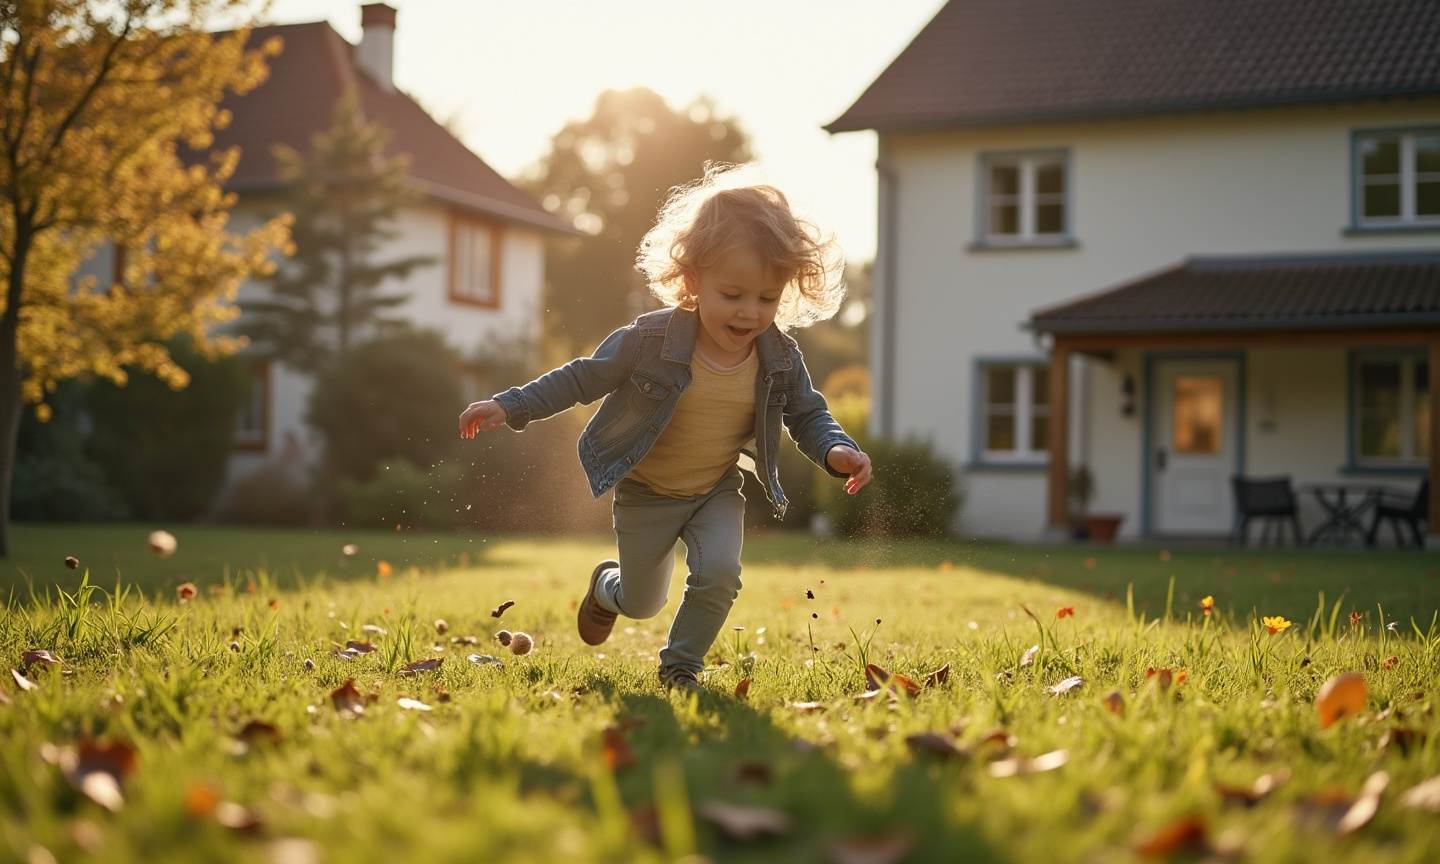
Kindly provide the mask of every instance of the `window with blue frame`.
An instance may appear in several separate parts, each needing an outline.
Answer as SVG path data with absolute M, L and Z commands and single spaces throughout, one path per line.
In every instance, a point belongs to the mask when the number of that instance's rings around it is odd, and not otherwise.
M 1050 414 L 1049 367 L 1043 362 L 987 362 L 978 366 L 977 396 L 979 421 L 977 455 L 980 462 L 1003 464 L 1039 464 L 1047 461 Z
M 1429 369 L 1427 355 L 1418 352 L 1364 352 L 1355 355 L 1352 379 L 1352 422 L 1353 460 L 1356 464 L 1380 467 L 1403 467 L 1424 465 L 1430 456 Z
M 1357 133 L 1355 137 L 1356 213 L 1359 227 L 1370 228 L 1440 227 L 1440 128 L 1418 130 L 1389 130 Z

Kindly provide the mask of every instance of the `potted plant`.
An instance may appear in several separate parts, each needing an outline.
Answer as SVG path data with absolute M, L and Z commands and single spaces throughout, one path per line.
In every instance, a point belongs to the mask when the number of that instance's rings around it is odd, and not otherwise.
M 1071 470 L 1069 478 L 1069 501 L 1071 509 L 1072 532 L 1075 539 L 1086 539 L 1094 543 L 1112 543 L 1124 518 L 1123 514 L 1090 512 L 1089 505 L 1094 496 L 1095 486 L 1093 474 L 1087 465 L 1081 464 Z

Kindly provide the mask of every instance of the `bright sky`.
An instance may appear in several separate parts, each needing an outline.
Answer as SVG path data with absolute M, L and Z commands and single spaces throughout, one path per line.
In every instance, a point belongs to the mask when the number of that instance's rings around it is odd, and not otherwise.
M 388 0 L 398 10 L 394 65 L 395 83 L 443 121 L 451 122 L 467 145 L 503 175 L 513 177 L 537 161 L 565 122 L 587 118 L 601 90 L 646 86 L 660 94 L 676 109 L 702 94 L 712 97 L 721 113 L 736 118 L 772 179 L 835 233 L 852 262 L 874 257 L 876 238 L 875 134 L 867 131 L 832 136 L 820 127 L 839 116 L 944 5 L 944 0 Z M 360 41 L 360 0 L 275 0 L 270 17 L 281 24 L 326 20 L 351 43 Z

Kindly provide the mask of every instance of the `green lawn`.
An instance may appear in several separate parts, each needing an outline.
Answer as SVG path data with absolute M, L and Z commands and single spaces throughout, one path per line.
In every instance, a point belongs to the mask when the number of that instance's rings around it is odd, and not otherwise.
M 1437 816 L 1405 793 L 1439 772 L 1440 560 L 1426 554 L 842 541 L 760 533 L 747 538 L 745 588 L 713 655 L 704 696 L 692 701 L 657 689 L 654 666 L 682 584 L 658 619 L 621 622 L 610 643 L 589 649 L 574 635 L 574 606 L 594 561 L 612 552 L 608 538 L 518 538 L 174 527 L 179 549 L 163 561 L 145 551 L 150 526 L 14 526 L 0 582 L 10 599 L 0 629 L 0 860 L 72 861 L 670 861 L 695 853 L 717 861 L 1120 861 L 1209 854 L 1225 860 L 1430 861 L 1440 844 Z M 1315 695 L 1327 678 L 1360 671 L 1368 689 L 1360 715 L 1321 729 Z M 866 699 L 865 661 L 919 683 L 948 665 L 945 682 Z M 492 639 L 501 626 L 532 635 L 535 650 L 516 657 Z M 351 679 L 366 704 L 358 717 L 341 712 L 331 694 Z M 48 650 L 65 664 L 14 678 L 29 650 Z M 1264 778 L 1276 787 L 1252 803 L 1233 790 Z M 336 650 L 352 639 L 374 643 L 374 652 L 342 660 Z M 1281 615 L 1294 625 L 1272 636 L 1256 619 Z M 404 675 L 406 664 L 439 658 L 439 669 Z M 118 799 L 99 765 L 122 777 Z M 188 582 L 197 594 L 181 604 L 176 588 Z M 492 654 L 504 667 L 466 659 Z

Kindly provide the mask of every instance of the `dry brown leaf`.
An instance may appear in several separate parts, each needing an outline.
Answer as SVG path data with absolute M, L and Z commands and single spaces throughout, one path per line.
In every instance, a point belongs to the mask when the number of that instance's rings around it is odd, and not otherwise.
M 136 751 L 127 743 L 120 741 L 96 742 L 88 738 L 80 740 L 74 747 L 57 747 L 47 744 L 42 747 L 41 756 L 59 767 L 67 780 L 74 788 L 99 805 L 116 813 L 123 807 L 124 801 L 121 789 L 124 778 L 135 770 L 137 762 Z
M 363 715 L 367 700 L 355 686 L 353 679 L 348 679 L 345 683 L 331 692 L 329 696 L 336 711 L 344 717 L 355 717 Z
M 943 758 L 959 758 L 968 755 L 954 745 L 948 737 L 939 733 L 927 732 L 905 736 L 905 742 L 913 752 L 923 752 Z
M 632 749 L 619 728 L 611 726 L 602 730 L 602 752 L 605 763 L 611 771 L 618 771 L 631 766 L 635 763 L 635 757 Z
M 371 642 L 367 641 L 350 640 L 346 642 L 344 647 L 346 651 L 358 654 L 368 654 L 378 650 L 378 646 Z
M 1262 775 L 1249 786 L 1236 786 L 1217 782 L 1213 785 L 1225 803 L 1240 804 L 1247 808 L 1253 806 L 1284 784 L 1288 777 L 1288 773 L 1281 772 Z
M 1029 759 L 1017 758 L 1000 760 L 990 763 L 989 772 L 992 777 L 1005 778 L 1034 773 L 1040 773 L 1057 769 L 1068 762 L 1068 750 L 1060 749 Z
M 820 713 L 828 710 L 826 705 L 821 702 L 816 701 L 812 702 L 800 702 L 790 703 L 789 707 L 798 712 L 803 713 Z
M 1203 853 L 1209 850 L 1208 827 L 1204 819 L 1196 814 L 1178 819 L 1157 833 L 1133 846 L 1134 851 L 1141 855 L 1152 857 L 1169 857 L 1182 850 L 1194 853 Z
M 1355 716 L 1362 712 L 1366 703 L 1368 692 L 1363 674 L 1358 672 L 1349 672 L 1331 678 L 1323 684 L 1317 694 L 1316 705 L 1319 715 L 1321 729 L 1328 728 L 1338 720 Z
M 746 782 L 769 787 L 773 778 L 773 773 L 769 766 L 760 762 L 748 761 L 738 764 L 733 772 L 733 779 L 737 782 Z
M 67 556 L 64 560 L 65 565 L 68 569 L 75 570 L 79 568 L 79 559 L 73 556 Z
M 508 600 L 503 602 L 496 608 L 491 611 L 491 616 L 498 619 L 510 608 L 515 605 L 515 601 L 512 600 Z
M 947 681 L 950 670 L 950 664 L 946 663 L 928 675 L 924 684 L 925 687 L 936 687 L 942 685 Z
M 728 837 L 735 840 L 746 841 L 765 836 L 783 836 L 791 831 L 793 822 L 787 813 L 771 808 L 739 805 L 713 800 L 699 802 L 695 809 L 696 815 L 712 824 Z
M 1037 644 L 1028 649 L 1023 653 L 1019 663 L 1020 666 L 1027 666 L 1033 663 L 1035 657 L 1040 650 L 1040 646 Z
M 734 698 L 742 701 L 747 698 L 751 679 L 748 676 L 737 683 L 734 693 Z
M 1411 809 L 1418 809 L 1440 814 L 1440 775 L 1436 775 L 1420 783 L 1403 793 L 1398 800 L 1400 806 Z
M 883 688 L 904 693 L 909 696 L 914 696 L 919 692 L 920 688 L 918 684 L 908 677 L 898 673 L 891 673 L 873 664 L 867 664 L 865 668 L 867 684 L 867 690 L 874 690 Z
M 1335 826 L 1336 833 L 1345 836 L 1363 827 L 1371 821 L 1378 810 L 1380 800 L 1389 782 L 1389 774 L 1383 771 L 1377 771 L 1368 777 L 1362 787 L 1360 795 Z
M 1062 695 L 1067 694 L 1081 687 L 1085 682 L 1081 676 L 1076 675 L 1068 678 L 1049 688 L 1047 688 L 1050 693 L 1057 695 Z
M 1423 746 L 1427 738 L 1426 731 L 1407 727 L 1393 727 L 1384 732 L 1379 742 L 1379 746 L 1383 749 L 1397 748 L 1402 755 L 1408 756 L 1412 748 L 1418 745 Z
M 283 740 L 283 736 L 278 727 L 266 721 L 250 720 L 235 734 L 238 739 L 247 743 L 260 743 L 278 746 Z
M 438 670 L 442 664 L 444 658 L 437 657 L 413 662 L 405 666 L 398 670 L 398 674 L 402 676 L 413 676 L 423 672 L 429 672 Z
M 1110 713 L 1114 715 L 1123 717 L 1125 712 L 1125 701 L 1119 690 L 1113 690 L 1105 696 L 1103 701 L 1106 709 Z
M 1295 812 L 1297 819 L 1304 824 L 1324 827 L 1341 836 L 1348 835 L 1368 824 L 1378 810 L 1380 799 L 1389 781 L 1389 775 L 1383 771 L 1377 771 L 1364 781 L 1360 795 L 1352 799 L 1341 790 L 1327 790 L 1311 796 L 1296 803 Z
M 1000 755 L 1008 752 L 1018 745 L 1018 737 L 1004 729 L 996 729 L 987 733 L 978 740 L 977 746 L 987 749 L 990 755 Z
M 28 673 L 31 666 L 39 664 L 46 666 L 63 666 L 62 662 L 47 650 L 27 650 L 22 653 L 22 663 L 24 670 Z
M 913 837 L 909 833 L 901 831 L 877 837 L 853 836 L 826 843 L 826 851 L 833 864 L 898 864 L 906 859 L 914 847 Z

